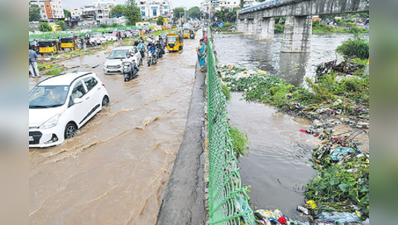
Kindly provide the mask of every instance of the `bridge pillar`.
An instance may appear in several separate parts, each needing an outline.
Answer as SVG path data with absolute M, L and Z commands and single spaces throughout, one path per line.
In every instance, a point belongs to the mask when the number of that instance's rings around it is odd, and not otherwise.
M 244 25 L 245 27 L 245 20 L 237 19 L 237 31 L 240 32 L 245 32 Z
M 284 36 L 282 44 L 281 52 L 311 52 L 311 48 L 312 26 L 312 16 L 287 16 L 286 19 L 284 31 Z
M 274 41 L 274 28 L 275 22 L 274 18 L 261 18 L 256 22 L 258 22 L 257 26 L 256 35 L 256 39 L 259 40 L 265 40 Z
M 247 19 L 247 27 L 245 35 L 254 35 L 255 31 L 255 24 L 254 19 Z

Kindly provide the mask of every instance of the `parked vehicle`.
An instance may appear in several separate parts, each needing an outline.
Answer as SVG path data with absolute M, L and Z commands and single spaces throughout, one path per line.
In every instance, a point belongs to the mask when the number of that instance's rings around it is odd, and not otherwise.
M 55 39 L 44 39 L 46 40 L 42 40 L 38 41 L 37 46 L 38 44 L 38 52 L 41 54 L 58 53 L 58 49 L 59 50 Z
M 107 40 L 103 35 L 93 35 L 90 39 L 90 43 L 93 45 L 100 45 L 106 43 L 106 39 Z
M 64 50 L 68 49 L 75 50 L 76 50 L 77 41 L 76 40 L 74 36 L 64 36 L 66 37 L 61 37 L 60 40 L 61 44 L 60 48 Z
M 133 54 L 131 58 L 137 62 L 138 66 L 142 65 L 143 64 L 141 54 L 140 54 L 135 46 L 128 46 L 124 47 L 119 47 L 114 49 L 109 55 L 103 66 L 103 70 L 104 74 L 112 74 L 123 73 L 122 69 L 122 60 L 126 59 L 126 54 L 127 52 L 131 52 Z
M 117 35 L 111 34 L 105 34 L 104 36 L 106 39 L 106 41 L 116 41 L 119 39 L 115 36 Z
M 89 72 L 90 73 L 81 72 L 79 73 L 73 73 L 51 77 L 40 82 L 29 92 L 29 147 L 43 148 L 61 144 L 65 139 L 73 137 L 77 131 L 104 107 L 109 106 L 109 96 L 104 84 L 100 80 L 95 73 Z

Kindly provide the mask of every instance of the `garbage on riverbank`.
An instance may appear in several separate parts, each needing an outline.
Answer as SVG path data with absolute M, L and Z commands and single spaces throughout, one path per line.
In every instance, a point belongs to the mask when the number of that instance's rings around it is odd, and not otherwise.
M 277 106 L 279 110 L 291 115 L 303 117 L 312 121 L 312 128 L 300 131 L 314 136 L 322 140 L 322 144 L 313 150 L 312 158 L 313 166 L 318 172 L 315 178 L 306 185 L 305 195 L 307 200 L 312 200 L 314 207 L 310 204 L 305 204 L 297 208 L 307 212 L 310 221 L 315 221 L 315 225 L 333 221 L 342 221 L 350 216 L 355 215 L 359 222 L 355 224 L 363 224 L 369 216 L 369 144 L 358 141 L 358 137 L 368 140 L 369 118 L 369 77 L 362 74 L 364 67 L 358 66 L 353 74 L 346 74 L 351 71 L 350 62 L 346 62 L 338 67 L 342 72 L 334 71 L 332 65 L 326 74 L 322 72 L 318 74 L 316 81 L 306 80 L 306 86 L 295 87 L 281 78 L 269 76 L 266 71 L 252 71 L 230 65 L 226 65 L 219 68 L 219 74 L 224 84 L 233 91 L 243 91 L 245 100 L 271 104 Z M 259 218 L 259 224 L 268 224 L 263 218 Z M 330 220 L 324 219 L 329 215 L 333 215 Z M 347 130 L 342 132 L 341 127 Z M 299 224 L 311 224 L 309 223 L 295 223 Z M 261 213 L 257 213 L 258 218 Z M 317 221 L 317 217 L 322 219 Z

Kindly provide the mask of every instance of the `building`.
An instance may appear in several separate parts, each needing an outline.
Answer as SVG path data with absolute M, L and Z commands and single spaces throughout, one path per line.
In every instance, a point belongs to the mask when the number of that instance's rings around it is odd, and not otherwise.
M 40 9 L 41 21 L 48 21 L 48 22 L 61 19 L 62 20 L 66 19 L 65 18 L 64 13 L 64 9 L 62 5 L 62 0 L 30 0 L 31 5 L 36 5 L 41 8 Z
M 216 6 L 215 5 L 215 10 L 218 11 L 224 9 L 239 7 L 240 7 L 240 0 L 219 0 Z
M 94 6 L 98 8 L 104 7 L 108 7 L 109 8 L 117 5 L 115 1 L 116 0 L 110 1 L 112 0 L 99 0 L 96 2 L 94 2 Z
M 143 20 L 157 19 L 160 16 L 170 18 L 172 10 L 170 9 L 170 5 L 169 0 L 140 0 L 139 5 L 141 12 L 142 21 Z
M 82 7 L 78 7 L 80 8 L 70 8 L 66 10 L 70 11 L 71 15 L 71 18 L 74 19 L 80 19 L 82 15 Z

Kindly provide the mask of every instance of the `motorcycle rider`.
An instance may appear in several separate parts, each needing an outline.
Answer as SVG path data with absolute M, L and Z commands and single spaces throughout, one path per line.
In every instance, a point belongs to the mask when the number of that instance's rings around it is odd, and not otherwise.
M 144 40 L 141 40 L 137 47 L 137 49 L 138 49 L 140 53 L 142 58 L 145 58 L 145 47 Z
M 158 57 L 156 51 L 157 53 L 157 48 L 154 44 L 153 41 L 148 49 L 148 52 L 152 52 L 151 53 L 156 61 L 157 58 Z
M 129 50 L 126 54 L 126 58 L 125 60 L 130 62 L 131 64 L 132 75 L 134 76 L 135 73 L 138 73 L 139 69 L 136 64 L 137 63 L 132 63 L 136 61 L 135 60 L 131 58 L 131 53 Z
M 158 49 L 159 53 L 159 57 L 163 57 L 161 56 L 164 55 L 165 51 L 164 53 L 163 47 L 160 42 L 161 41 L 157 41 L 156 44 L 156 48 Z

